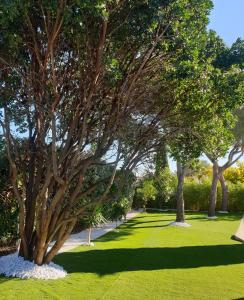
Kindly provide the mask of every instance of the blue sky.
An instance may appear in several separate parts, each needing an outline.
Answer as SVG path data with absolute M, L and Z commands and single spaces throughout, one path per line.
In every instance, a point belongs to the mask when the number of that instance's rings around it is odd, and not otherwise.
M 210 16 L 210 22 L 208 28 L 216 31 L 219 36 L 223 39 L 228 46 L 231 46 L 232 43 L 235 42 L 238 37 L 244 38 L 244 0 L 213 0 L 214 6 Z M 172 171 L 176 170 L 176 166 L 175 162 L 171 159 L 169 159 L 169 164 Z M 220 164 L 223 164 L 225 161 L 224 157 L 223 159 L 220 159 Z M 201 159 L 207 160 L 206 156 L 202 156 Z M 241 160 L 244 161 L 244 159 Z
M 229 46 L 239 37 L 244 38 L 244 0 L 213 0 L 214 7 L 210 16 L 210 22 L 209 27 L 217 32 L 219 36 L 223 38 L 227 45 Z

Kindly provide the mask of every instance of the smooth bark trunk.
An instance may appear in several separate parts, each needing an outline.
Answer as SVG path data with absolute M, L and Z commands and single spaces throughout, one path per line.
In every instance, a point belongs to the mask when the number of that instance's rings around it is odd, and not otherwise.
M 92 231 L 92 227 L 89 227 L 88 232 L 88 237 L 87 242 L 89 246 L 91 243 L 91 237 Z
M 217 186 L 219 178 L 219 170 L 217 161 L 214 161 L 213 164 L 213 174 L 212 179 L 211 190 L 209 204 L 208 213 L 208 217 L 215 217 L 215 213 L 217 197 Z
M 227 184 L 223 175 L 224 174 L 220 174 L 219 179 L 219 180 L 221 184 L 222 194 L 221 211 L 228 211 L 228 200 L 229 192 Z
M 185 167 L 183 166 L 178 162 L 177 163 L 177 174 L 178 182 L 176 196 L 177 209 L 176 218 L 176 222 L 185 222 L 185 217 L 184 204 L 183 191 L 185 172 Z

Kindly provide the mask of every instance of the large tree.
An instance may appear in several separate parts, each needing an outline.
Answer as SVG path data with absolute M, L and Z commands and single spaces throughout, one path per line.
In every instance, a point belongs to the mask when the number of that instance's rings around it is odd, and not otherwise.
M 23 1 L 12 0 L 0 3 L 1 16 L 0 23 L 2 30 L 0 34 L 1 98 L 2 115 L 1 122 L 5 136 L 11 172 L 11 181 L 19 206 L 19 227 L 21 242 L 19 255 L 40 265 L 51 261 L 69 235 L 77 219 L 92 203 L 86 201 L 81 203 L 80 199 L 92 191 L 96 185 L 88 186 L 84 185 L 84 179 L 88 170 L 115 151 L 114 171 L 110 177 L 105 179 L 107 187 L 98 201 L 103 201 L 111 188 L 120 159 L 131 169 L 136 165 L 146 147 L 152 147 L 150 141 L 158 141 L 152 138 L 160 135 L 164 138 L 179 129 L 184 128 L 190 103 L 185 104 L 168 96 L 162 97 L 165 68 L 176 60 L 179 53 L 192 42 L 197 43 L 197 38 L 206 25 L 207 17 L 211 4 L 210 0 L 140 1 Z M 129 144 L 131 155 L 127 161 L 123 159 L 123 147 L 125 138 L 136 142 Z M 181 120 L 175 116 L 187 114 Z M 50 243 L 55 237 L 55 244 L 50 248 Z M 133 124 L 133 130 L 128 130 L 129 124 Z M 197 114 L 197 107 L 193 106 Z

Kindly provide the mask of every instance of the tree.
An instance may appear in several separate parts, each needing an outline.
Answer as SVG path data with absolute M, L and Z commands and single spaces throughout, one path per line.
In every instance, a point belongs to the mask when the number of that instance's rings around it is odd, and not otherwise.
M 172 186 L 171 182 L 172 180 L 169 167 L 168 164 L 166 146 L 164 143 L 157 148 L 157 151 L 155 157 L 155 168 L 154 183 L 157 190 L 157 194 L 156 199 L 158 208 L 162 208 L 164 204 L 168 202 L 170 197 L 172 194 Z
M 87 241 L 86 245 L 90 246 L 94 246 L 93 245 L 91 242 L 92 228 L 96 227 L 99 225 L 106 223 L 107 220 L 103 216 L 101 208 L 98 206 L 96 206 L 93 210 L 89 212 L 88 210 L 87 215 L 85 218 L 85 222 L 88 227 L 88 232 Z
M 215 210 L 217 195 L 217 187 L 218 181 L 220 181 L 222 190 L 222 196 L 221 211 L 223 212 L 227 212 L 228 202 L 228 188 L 223 174 L 225 170 L 226 170 L 238 161 L 243 154 L 243 152 L 241 149 L 240 144 L 236 143 L 231 150 L 228 156 L 227 162 L 221 166 L 219 166 L 217 159 L 215 159 L 211 156 L 207 155 L 213 165 L 213 176 L 211 189 L 210 202 L 208 213 L 208 217 L 213 218 L 215 218 Z
M 226 131 L 223 127 L 222 133 L 219 130 L 213 139 L 207 147 L 207 155 L 213 165 L 213 176 L 210 199 L 209 206 L 208 216 L 215 219 L 215 208 L 218 179 L 220 181 L 222 190 L 222 198 L 221 211 L 226 212 L 228 208 L 228 188 L 224 176 L 224 171 L 235 163 L 243 154 L 243 127 L 241 124 L 241 114 L 243 102 L 243 77 L 244 79 L 243 66 L 244 62 L 243 57 L 243 40 L 237 38 L 237 41 L 229 48 L 222 45 L 217 47 L 219 49 L 214 62 L 215 67 L 221 70 L 222 75 L 221 80 L 217 82 L 216 89 L 220 91 L 220 94 L 225 96 L 227 105 L 226 109 L 229 110 L 229 115 L 237 115 L 238 119 L 239 119 L 234 128 L 233 122 L 229 121 L 229 124 L 222 124 L 226 127 Z M 218 158 L 226 154 L 230 147 L 232 147 L 227 158 L 227 162 L 223 165 L 219 167 Z M 229 120 L 234 117 L 229 116 Z M 234 112 L 236 108 L 238 112 Z M 212 146 L 212 150 L 208 149 Z
M 187 117 L 186 109 L 177 101 L 172 101 L 172 96 L 160 97 L 167 81 L 167 90 L 170 91 L 169 80 L 164 81 L 165 68 L 175 61 L 180 51 L 194 41 L 207 23 L 207 15 L 211 7 L 211 2 L 207 0 L 165 1 L 55 1 L 29 1 L 21 2 L 12 0 L 0 4 L 1 15 L 0 24 L 2 29 L 0 41 L 1 87 L 1 107 L 3 112 L 1 123 L 4 133 L 11 172 L 11 181 L 19 207 L 19 227 L 21 242 L 19 255 L 40 265 L 51 261 L 69 235 L 78 217 L 97 202 L 101 202 L 106 199 L 115 177 L 119 161 L 123 159 L 121 149 L 126 136 L 129 124 L 133 124 L 135 135 L 140 137 L 134 145 L 130 145 L 131 155 L 127 163 L 127 169 L 132 169 L 142 157 L 146 147 L 151 147 L 148 139 L 154 143 L 160 134 L 166 138 L 171 133 L 184 128 Z M 113 150 L 116 154 L 111 177 L 102 179 L 107 185 L 103 195 L 91 201 L 86 196 L 102 182 L 97 182 L 90 186 L 83 184 L 88 170 L 98 164 Z M 184 119 L 177 123 L 175 115 L 185 115 Z M 50 243 L 55 236 L 56 240 L 50 250 Z M 88 199 L 81 203 L 80 198 Z M 195 107 L 195 116 L 199 113 Z M 160 121 L 163 117 L 164 126 Z
M 237 159 L 234 159 L 234 157 L 231 158 L 229 155 L 228 160 L 222 173 L 220 171 L 219 180 L 221 184 L 222 192 L 222 196 L 221 211 L 223 212 L 227 212 L 228 210 L 228 200 L 229 192 L 227 184 L 225 178 L 225 174 L 228 168 L 229 168 L 236 162 L 240 159 L 243 154 L 244 150 L 243 151 L 244 143 L 244 129 L 243 122 L 244 118 L 243 117 L 244 109 L 238 109 L 236 113 L 238 119 L 236 124 L 234 130 L 233 130 L 236 142 L 230 153 L 235 152 L 233 156 L 237 155 Z M 234 151 L 234 148 L 238 148 L 236 149 Z
M 176 201 L 176 222 L 183 223 L 185 222 L 185 208 L 184 197 L 183 193 L 184 181 L 187 171 L 187 170 L 192 169 L 197 162 L 196 160 L 200 155 L 202 151 L 202 145 L 197 134 L 201 133 L 198 131 L 194 132 L 194 131 L 190 134 L 186 134 L 179 135 L 176 139 L 171 142 L 170 147 L 171 156 L 177 161 L 177 178 Z

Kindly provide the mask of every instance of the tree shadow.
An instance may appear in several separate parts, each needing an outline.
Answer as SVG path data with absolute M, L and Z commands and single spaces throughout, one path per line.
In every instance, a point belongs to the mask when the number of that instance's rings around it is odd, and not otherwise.
M 132 221 L 129 221 L 119 226 L 122 228 L 123 227 L 129 228 L 127 229 L 132 228 L 138 225 L 144 224 L 148 224 L 150 225 L 152 223 L 156 223 L 167 222 L 174 221 L 175 217 L 170 219 L 166 219 L 160 220 L 162 219 L 157 220 L 145 221 L 136 220 L 136 219 Z M 152 226 L 147 226 L 150 227 Z
M 148 270 L 146 271 L 165 269 L 183 269 L 205 267 L 209 267 L 222 266 L 234 264 L 240 264 L 244 263 L 244 245 L 234 244 L 229 245 L 190 246 L 174 248 L 138 248 L 134 249 L 128 248 L 97 250 L 91 250 L 79 252 L 69 252 L 60 254 L 56 257 L 55 262 L 62 265 L 69 273 L 95 273 L 101 276 L 121 272 Z
M 175 221 L 172 219 L 167 220 L 147 221 L 143 222 L 139 220 L 134 219 L 126 222 L 117 227 L 116 229 L 109 232 L 95 240 L 95 242 L 99 242 L 116 241 L 121 240 L 130 235 L 134 234 L 134 230 L 141 229 L 145 228 L 143 229 L 162 228 L 167 227 L 171 224 L 169 223 L 164 223 L 169 221 L 170 222 Z M 155 222 L 159 224 L 158 225 L 154 225 L 154 221 Z M 146 225 L 144 226 L 140 226 L 144 224 Z M 150 226 L 151 222 L 153 225 Z
M 15 278 L 6 277 L 2 275 L 0 275 L 0 284 L 2 284 L 6 282 L 7 281 L 12 280 Z
M 240 213 L 236 214 L 222 214 L 216 213 L 216 215 L 218 218 L 211 220 L 212 219 L 207 219 L 207 214 L 205 215 L 201 218 L 198 219 L 201 221 L 208 221 L 212 222 L 212 221 L 216 222 L 223 221 L 236 221 L 241 220 L 241 219 L 243 215 L 243 214 Z M 191 218 L 185 218 L 189 220 Z

